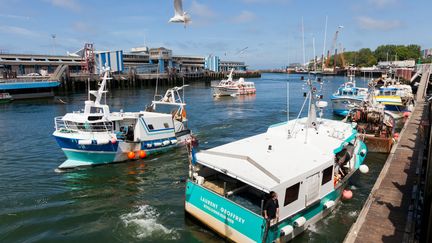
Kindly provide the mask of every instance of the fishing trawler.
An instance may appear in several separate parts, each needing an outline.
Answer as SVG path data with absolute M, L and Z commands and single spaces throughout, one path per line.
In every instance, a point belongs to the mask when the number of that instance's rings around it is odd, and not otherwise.
M 395 120 L 399 120 L 411 112 L 412 112 L 414 105 L 414 99 L 411 86 L 407 85 L 399 84 L 390 84 L 392 85 L 383 86 L 376 90 L 375 98 L 377 103 L 385 105 L 384 108 L 387 115 L 392 116 Z
M 218 97 L 221 96 L 231 96 L 242 95 L 255 94 L 256 90 L 254 82 L 246 82 L 243 77 L 236 81 L 233 80 L 233 75 L 234 69 L 231 69 L 229 76 L 228 74 L 228 79 L 223 80 L 218 83 L 218 85 L 214 86 L 213 87 L 214 90 L 213 95 Z
M 101 103 L 102 96 L 107 93 L 106 84 L 109 77 L 110 69 L 106 67 L 98 90 L 90 90 L 83 112 L 79 111 L 55 118 L 55 130 L 53 135 L 68 159 L 57 168 L 63 169 L 104 164 L 142 158 L 155 153 L 163 152 L 177 146 L 190 136 L 190 131 L 187 127 L 187 121 L 185 108 L 186 104 L 180 99 L 179 91 L 184 87 L 175 87 L 168 90 L 162 99 L 153 101 L 148 111 L 130 112 L 111 112 L 109 106 Z M 173 108 L 172 113 L 165 114 L 158 111 L 163 104 Z M 94 100 L 90 100 L 90 95 L 94 96 Z
M 333 210 L 343 194 L 348 198 L 351 192 L 345 189 L 349 179 L 358 168 L 365 173 L 369 170 L 363 163 L 367 153 L 366 145 L 361 141 L 354 125 L 322 118 L 323 110 L 327 103 L 321 100 L 316 89 L 312 87 L 312 82 L 308 80 L 309 90 L 300 113 L 309 99 L 308 116 L 270 126 L 265 133 L 260 134 L 194 154 L 194 148 L 189 146 L 190 155 L 189 176 L 185 191 L 185 211 L 190 215 L 223 237 L 235 242 L 273 242 L 288 241 L 305 230 L 312 224 L 325 216 Z M 279 204 L 279 217 L 273 220 L 266 219 L 263 215 L 265 199 L 272 192 L 277 192 Z M 319 109 L 320 118 L 315 113 Z
M 357 125 L 357 129 L 361 137 L 367 146 L 369 152 L 389 153 L 394 142 L 395 124 L 394 118 L 385 114 L 384 105 L 374 102 L 373 97 L 357 105 L 353 106 L 350 110 L 346 118 L 342 120 L 350 123 L 355 122 Z
M 348 75 L 349 80 L 339 87 L 337 91 L 331 96 L 331 100 L 333 109 L 333 113 L 340 116 L 344 116 L 348 115 L 351 106 L 356 104 L 360 104 L 367 96 L 368 92 L 368 88 L 363 88 L 357 87 L 353 74 Z

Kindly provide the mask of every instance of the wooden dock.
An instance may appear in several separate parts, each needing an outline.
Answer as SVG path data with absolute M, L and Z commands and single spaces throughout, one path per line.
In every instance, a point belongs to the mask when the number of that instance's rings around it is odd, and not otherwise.
M 425 99 L 427 85 L 430 78 L 430 68 L 428 67 L 423 73 L 417 94 L 417 104 L 415 108 L 400 134 L 398 143 L 393 147 L 385 164 L 357 220 L 353 225 L 345 238 L 345 242 L 349 243 L 354 242 L 414 242 L 415 230 L 414 225 L 415 205 L 417 198 L 417 190 L 420 178 L 419 173 L 423 158 L 423 152 L 426 146 L 427 140 L 425 136 L 429 122 L 429 105 Z

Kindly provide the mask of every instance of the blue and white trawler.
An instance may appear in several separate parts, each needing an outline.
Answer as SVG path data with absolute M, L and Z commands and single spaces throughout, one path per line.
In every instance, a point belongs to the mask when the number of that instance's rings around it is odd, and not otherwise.
M 190 131 L 187 127 L 187 121 L 185 108 L 186 104 L 180 99 L 179 91 L 184 87 L 176 87 L 169 89 L 161 100 L 153 101 L 151 106 L 146 111 L 132 112 L 111 112 L 107 104 L 101 104 L 101 100 L 106 91 L 106 85 L 110 72 L 109 68 L 105 68 L 103 78 L 99 85 L 99 90 L 89 90 L 89 100 L 85 101 L 85 107 L 83 111 L 68 113 L 62 117 L 55 117 L 55 130 L 53 135 L 68 159 L 57 168 L 65 169 L 83 166 L 90 166 L 143 158 L 151 154 L 162 152 L 177 146 L 190 136 Z M 158 108 L 164 105 L 170 107 L 171 114 L 159 113 Z M 90 95 L 95 96 L 94 100 L 90 100 Z
M 349 81 L 348 81 L 341 85 L 338 89 L 331 97 L 332 106 L 334 114 L 341 116 L 347 116 L 351 108 L 355 105 L 359 105 L 367 98 L 368 92 L 368 88 L 363 88 L 357 87 L 355 82 L 354 75 L 348 75 Z
M 190 155 L 191 161 L 189 175 L 185 191 L 185 208 L 186 212 L 223 237 L 236 242 L 279 242 L 288 241 L 331 212 L 339 201 L 350 178 L 358 168 L 365 173 L 369 170 L 363 163 L 368 150 L 358 135 L 354 125 L 316 117 L 316 108 L 322 111 L 327 102 L 320 101 L 315 89 L 312 89 L 311 81 L 307 81 L 311 88 L 303 105 L 302 110 L 309 98 L 309 116 L 270 126 L 267 132 Z M 267 220 L 263 217 L 263 207 L 266 198 L 272 190 L 278 194 L 279 208 L 279 219 L 271 221 Z M 345 195 L 349 197 L 350 191 L 346 190 Z

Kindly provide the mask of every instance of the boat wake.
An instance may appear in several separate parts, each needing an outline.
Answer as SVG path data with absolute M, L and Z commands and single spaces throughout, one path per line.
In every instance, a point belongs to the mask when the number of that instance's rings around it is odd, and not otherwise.
M 153 237 L 169 239 L 174 240 L 179 238 L 179 233 L 172 229 L 169 229 L 163 225 L 157 222 L 157 220 L 160 214 L 158 213 L 156 209 L 148 205 L 139 206 L 137 211 L 122 215 L 120 217 L 126 228 L 132 229 L 136 233 L 135 237 L 141 239 Z

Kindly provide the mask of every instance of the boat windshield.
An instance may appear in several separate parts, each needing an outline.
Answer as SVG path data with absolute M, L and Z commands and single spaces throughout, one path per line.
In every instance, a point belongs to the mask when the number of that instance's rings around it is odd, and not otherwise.
M 264 201 L 266 197 L 266 193 L 255 188 L 245 183 L 210 168 L 206 167 L 202 167 L 199 171 L 199 176 L 204 178 L 202 186 L 222 196 L 224 196 L 230 200 L 259 215 L 262 215 L 261 209 L 261 205 Z

